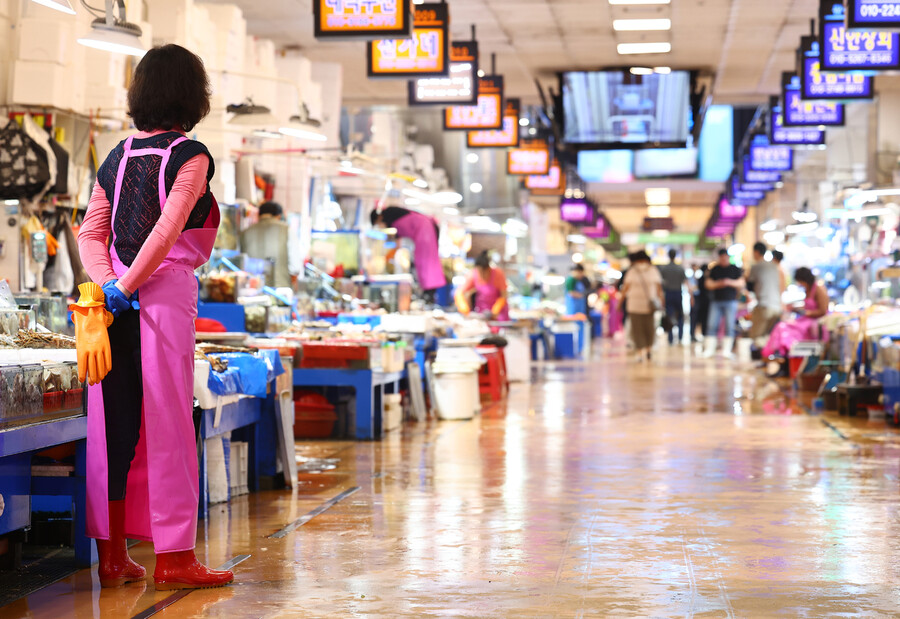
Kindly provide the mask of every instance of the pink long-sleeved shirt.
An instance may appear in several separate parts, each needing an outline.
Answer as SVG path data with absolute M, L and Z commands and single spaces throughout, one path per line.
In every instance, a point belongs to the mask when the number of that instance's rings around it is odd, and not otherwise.
M 209 160 L 205 155 L 197 155 L 188 160 L 179 170 L 159 219 L 129 269 L 119 280 L 119 284 L 131 293 L 137 290 L 156 270 L 171 250 L 184 228 L 195 205 L 206 189 Z M 102 187 L 95 183 L 84 220 L 78 236 L 79 251 L 86 271 L 93 281 L 102 285 L 116 278 L 107 243 L 112 227 L 112 208 Z M 166 132 L 160 130 L 152 132 L 139 132 L 134 139 L 145 139 Z

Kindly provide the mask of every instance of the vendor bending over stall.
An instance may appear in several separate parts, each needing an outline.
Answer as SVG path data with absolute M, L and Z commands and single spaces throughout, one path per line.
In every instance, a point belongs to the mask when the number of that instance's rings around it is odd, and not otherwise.
M 87 399 L 87 535 L 97 539 L 100 585 L 110 587 L 145 579 L 145 569 L 131 560 L 126 549 L 126 537 L 153 542 L 157 558 L 154 578 L 157 590 L 224 586 L 233 580 L 233 572 L 208 569 L 194 555 L 197 526 L 199 485 L 195 430 L 193 422 L 194 320 L 197 314 L 198 290 L 194 270 L 209 260 L 219 222 L 219 209 L 208 187 L 215 170 L 207 147 L 185 136 L 210 110 L 210 85 L 201 59 L 181 46 L 168 45 L 150 50 L 138 64 L 128 94 L 128 112 L 139 132 L 118 145 L 101 165 L 78 240 L 81 257 L 92 280 L 103 287 L 106 306 L 115 319 L 107 332 L 111 363 L 108 375 L 101 371 L 91 376 Z M 84 337 L 79 348 L 94 341 Z M 139 309 L 132 309 L 139 296 Z
M 415 244 L 414 261 L 419 285 L 429 298 L 433 297 L 434 291 L 447 285 L 439 255 L 439 225 L 434 218 L 402 207 L 390 206 L 382 209 L 377 209 L 371 212 L 370 218 L 373 226 L 395 228 L 397 238 L 408 238 Z
M 470 273 L 465 282 L 456 292 L 455 301 L 458 311 L 463 314 L 469 314 L 473 309 L 477 314 L 488 315 L 491 319 L 503 321 L 509 320 L 509 312 L 507 300 L 507 284 L 505 275 L 501 269 L 492 267 L 488 254 L 485 250 L 475 260 L 475 269 Z M 474 302 L 470 302 L 469 298 L 474 292 Z

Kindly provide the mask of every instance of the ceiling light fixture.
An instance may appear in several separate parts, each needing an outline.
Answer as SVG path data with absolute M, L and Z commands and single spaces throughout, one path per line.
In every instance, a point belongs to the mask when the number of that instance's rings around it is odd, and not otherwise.
M 652 69 L 645 67 L 630 67 L 630 73 L 634 75 L 650 75 L 654 72 Z
M 252 134 L 256 137 L 272 139 L 280 139 L 283 137 L 281 133 L 265 130 L 255 130 Z
M 654 67 L 653 71 L 658 74 L 670 74 L 672 71 L 671 67 L 665 66 L 662 66 L 658 67 Z
M 648 206 L 667 206 L 671 204 L 671 192 L 669 188 L 649 188 L 645 190 L 645 201 Z
M 277 124 L 278 120 L 272 115 L 270 109 L 264 106 L 255 105 L 249 97 L 245 103 L 237 104 L 231 104 L 226 107 L 226 111 L 234 115 L 227 122 L 233 125 L 248 126 L 261 125 L 263 126 Z
M 280 127 L 279 131 L 283 134 L 292 137 L 314 141 L 327 141 L 327 137 L 320 131 L 321 123 L 318 119 L 310 118 L 309 109 L 305 103 L 301 103 L 299 113 L 290 117 L 288 125 Z
M 470 184 L 469 188 L 470 192 L 477 194 L 482 192 L 483 188 L 483 184 L 476 182 L 474 182 Z
M 621 55 L 646 54 L 658 54 L 671 52 L 671 43 L 665 42 L 653 42 L 649 43 L 622 43 L 617 45 L 617 52 Z
M 35 3 L 46 7 L 55 10 L 72 15 L 75 15 L 76 13 L 68 0 L 31 0 Z
M 671 0 L 609 0 L 609 5 L 666 5 L 670 4 Z
M 523 127 L 527 126 L 530 124 L 530 120 L 527 118 L 520 118 L 519 121 L 519 125 Z
M 671 208 L 667 205 L 657 205 L 655 206 L 648 206 L 647 215 L 650 218 L 666 218 L 670 217 L 671 213 Z
M 145 55 L 146 51 L 140 39 L 142 31 L 137 25 L 127 22 L 124 0 L 105 0 L 105 14 L 100 14 L 86 5 L 84 5 L 95 18 L 92 22 L 90 31 L 88 35 L 77 40 L 79 44 L 98 50 L 141 57 Z M 114 14 L 114 7 L 118 12 L 118 18 Z
M 627 31 L 664 31 L 671 30 L 671 20 L 667 18 L 660 18 L 656 19 L 619 19 L 613 20 L 613 29 L 618 32 Z
M 479 156 L 477 153 L 471 152 L 466 155 L 466 159 L 468 163 L 473 164 L 478 162 L 479 160 Z

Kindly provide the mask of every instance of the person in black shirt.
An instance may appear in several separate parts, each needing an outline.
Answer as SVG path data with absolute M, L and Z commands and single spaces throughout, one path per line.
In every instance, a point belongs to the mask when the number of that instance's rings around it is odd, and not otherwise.
M 705 284 L 709 266 L 704 264 L 695 269 L 695 281 L 696 287 L 693 294 L 694 300 L 691 310 L 691 320 L 690 333 L 692 342 L 698 341 L 696 337 L 696 331 L 698 326 L 700 327 L 701 335 L 705 336 L 707 332 L 708 313 L 710 296 L 710 292 L 706 289 Z
M 723 355 L 727 358 L 731 358 L 734 342 L 735 326 L 738 302 L 738 294 L 745 286 L 745 281 L 742 270 L 731 263 L 726 249 L 719 249 L 717 262 L 709 271 L 705 285 L 710 294 L 710 304 L 706 339 L 704 341 L 704 357 L 711 357 L 715 354 L 717 343 L 717 337 L 721 321 L 725 322 L 725 336 L 723 340 Z

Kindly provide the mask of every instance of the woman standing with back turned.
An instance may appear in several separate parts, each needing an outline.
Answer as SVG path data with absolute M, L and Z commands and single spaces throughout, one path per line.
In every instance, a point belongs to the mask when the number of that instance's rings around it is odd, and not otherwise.
M 102 381 L 88 388 L 87 534 L 97 540 L 101 586 L 109 587 L 143 579 L 146 571 L 127 556 L 126 537 L 153 542 L 157 558 L 154 578 L 157 590 L 222 586 L 233 581 L 233 573 L 208 569 L 195 558 L 199 480 L 192 406 L 197 282 L 193 271 L 209 259 L 219 222 L 219 209 L 208 187 L 215 170 L 207 147 L 184 136 L 209 112 L 210 85 L 201 59 L 181 46 L 168 45 L 150 50 L 138 64 L 128 95 L 129 114 L 139 132 L 118 145 L 101 165 L 78 240 L 81 257 L 92 280 L 103 287 L 106 306 L 115 319 L 109 329 L 112 368 Z

